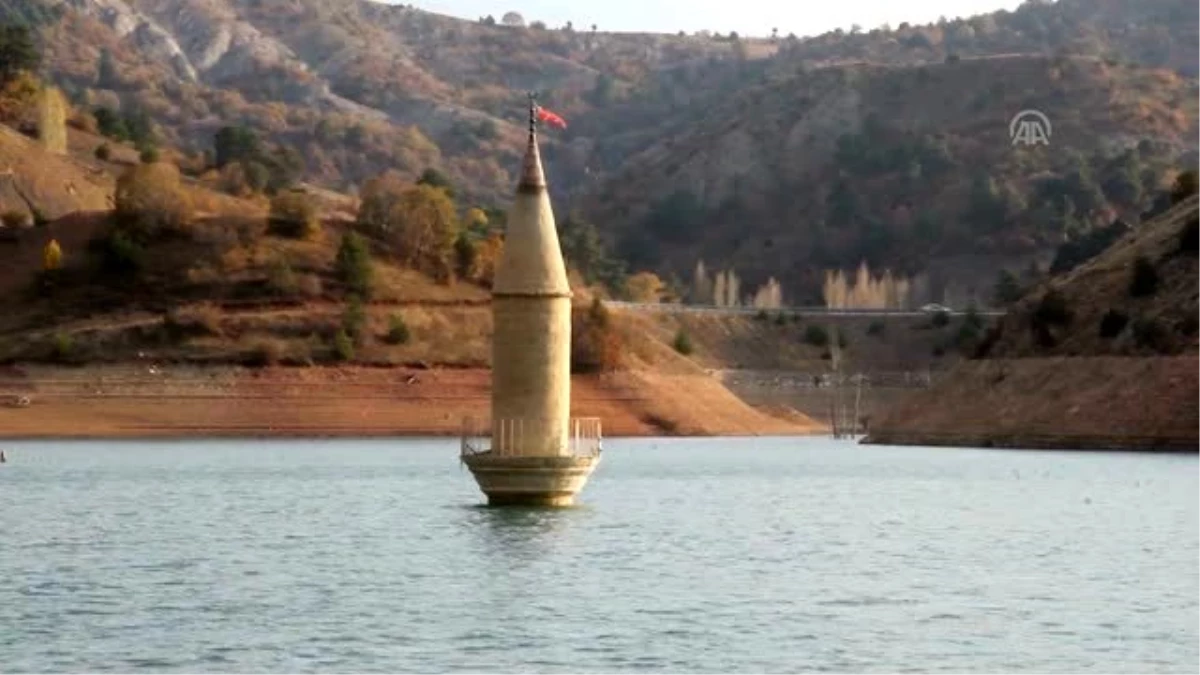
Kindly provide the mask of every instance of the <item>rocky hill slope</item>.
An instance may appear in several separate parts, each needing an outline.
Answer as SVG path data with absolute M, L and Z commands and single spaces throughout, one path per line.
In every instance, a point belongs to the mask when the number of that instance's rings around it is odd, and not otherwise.
M 225 125 L 244 125 L 285 146 L 309 182 L 349 191 L 388 168 L 410 179 L 432 165 L 447 173 L 469 203 L 503 206 L 520 147 L 524 92 L 532 89 L 570 121 L 570 129 L 549 134 L 544 154 L 557 194 L 598 226 L 633 266 L 684 276 L 700 255 L 712 266 L 738 267 L 750 285 L 782 276 L 789 298 L 812 298 L 817 286 L 804 269 L 854 266 L 862 259 L 907 272 L 959 255 L 1001 255 L 998 264 L 1023 264 L 1067 229 L 1105 223 L 1115 214 L 1138 213 L 1141 195 L 1157 188 L 1195 143 L 1196 7 L 1185 0 L 1027 3 L 1017 10 L 917 25 L 833 32 L 809 38 L 785 36 L 607 34 L 587 26 L 503 25 L 490 16 L 471 21 L 365 0 L 298 0 L 281 4 L 245 0 L 4 0 L 0 20 L 33 22 L 47 54 L 45 69 L 84 108 L 104 107 L 150 118 L 162 142 L 211 153 L 214 134 Z M 1053 158 L 1009 154 L 1004 128 L 1018 109 L 1037 106 L 1057 125 Z M 681 241 L 675 229 L 701 233 Z
M 500 201 L 511 181 L 507 173 L 519 154 L 525 91 L 539 90 L 545 103 L 573 117 L 624 94 L 656 68 L 731 55 L 731 43 L 666 36 L 600 34 L 595 32 L 495 25 L 494 21 L 473 22 L 365 0 L 306 0 L 281 4 L 236 0 L 13 0 L 0 7 L 0 19 L 15 20 L 34 15 L 46 50 L 48 73 L 86 104 L 148 112 L 167 141 L 198 150 L 209 149 L 219 126 L 243 124 L 300 151 L 308 179 L 339 188 L 355 187 L 388 168 L 414 177 L 431 165 L 445 171 L 478 201 Z M 574 152 L 587 152 L 587 139 L 567 139 Z
M 895 405 L 873 424 L 868 442 L 887 444 L 974 445 L 1018 447 L 1093 448 L 1124 448 L 1196 451 L 1200 446 L 1200 416 L 1196 403 L 1200 390 L 1200 367 L 1196 355 L 1200 323 L 1197 319 L 1197 199 L 1194 194 L 1120 240 L 1096 258 L 1032 290 L 989 335 L 978 358 L 961 363 L 930 390 L 914 394 Z
M 680 125 L 625 161 L 614 177 L 596 184 L 577 204 L 609 233 L 623 256 L 638 265 L 687 277 L 698 260 L 736 268 L 747 286 L 757 286 L 773 275 L 782 281 L 789 297 L 818 302 L 822 269 L 853 266 L 857 261 L 911 275 L 958 256 L 997 256 L 1009 262 L 1051 251 L 1068 238 L 1119 217 L 1133 219 L 1193 155 L 1197 138 L 1196 83 L 1169 71 L 1134 68 L 1089 58 L 1016 56 L 972 59 L 907 68 L 864 66 L 793 71 L 707 107 L 694 125 Z M 1013 145 L 1009 122 L 1027 108 L 1043 112 L 1053 123 L 1049 146 Z M 987 287 L 998 270 L 975 268 L 975 284 Z
M 1133 230 L 1099 256 L 1062 275 L 1055 276 L 1011 307 L 986 339 L 979 355 L 986 358 L 1123 355 L 1174 355 L 1195 352 L 1200 342 L 1200 320 L 1196 317 L 1200 301 L 1197 285 L 1197 225 L 1200 214 L 1194 194 L 1153 220 Z

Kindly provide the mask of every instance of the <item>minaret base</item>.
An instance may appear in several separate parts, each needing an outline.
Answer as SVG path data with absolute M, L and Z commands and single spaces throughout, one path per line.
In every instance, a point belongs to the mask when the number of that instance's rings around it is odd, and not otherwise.
M 472 472 L 481 490 L 487 497 L 489 506 L 527 506 L 554 507 L 571 506 L 599 462 L 600 456 L 561 456 L 539 457 L 495 455 L 491 452 L 463 456 L 463 461 Z

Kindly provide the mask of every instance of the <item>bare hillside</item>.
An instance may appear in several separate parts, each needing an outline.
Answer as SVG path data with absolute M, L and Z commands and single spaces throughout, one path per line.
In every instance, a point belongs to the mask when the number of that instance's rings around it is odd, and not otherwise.
M 914 393 L 890 407 L 880 421 L 872 425 L 869 442 L 888 444 L 979 445 L 1014 447 L 1093 448 L 1124 448 L 1195 451 L 1200 445 L 1198 410 L 1197 315 L 1197 199 L 1194 193 L 1071 272 L 1054 277 L 1021 300 L 989 335 L 978 358 L 962 362 L 927 391 Z

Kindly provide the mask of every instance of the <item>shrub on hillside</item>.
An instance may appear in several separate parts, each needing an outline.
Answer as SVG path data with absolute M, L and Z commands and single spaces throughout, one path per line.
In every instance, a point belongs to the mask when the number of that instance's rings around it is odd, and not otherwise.
M 677 332 L 673 341 L 673 347 L 680 355 L 688 356 L 692 354 L 694 350 L 689 334 L 681 327 Z
M 1178 203 L 1197 193 L 1200 189 L 1200 178 L 1196 170 L 1190 170 L 1182 173 L 1176 178 L 1171 191 L 1171 199 L 1172 203 Z
M 158 162 L 160 159 L 160 153 L 158 149 L 152 146 L 147 146 L 140 151 L 139 156 L 140 161 L 145 164 L 152 164 Z
M 1006 269 L 999 272 L 997 280 L 993 289 L 993 298 L 998 305 L 1007 305 L 1019 300 L 1022 294 L 1021 284 L 1016 275 Z
M 389 328 L 385 340 L 388 344 L 397 345 L 406 344 L 410 338 L 410 332 L 402 316 L 398 314 L 393 314 L 389 316 Z
M 316 203 L 310 196 L 301 192 L 293 191 L 278 194 L 271 200 L 269 220 L 270 230 L 275 235 L 299 239 L 306 239 L 316 235 L 320 228 Z
M 1134 263 L 1129 292 L 1132 297 L 1145 297 L 1153 295 L 1157 290 L 1159 282 L 1159 277 L 1153 263 L 1144 256 L 1138 256 Z
M 805 328 L 804 341 L 805 343 L 815 347 L 827 347 L 830 342 L 828 331 L 823 326 L 816 324 L 811 324 Z
M 1074 269 L 1096 257 L 1105 251 L 1128 233 L 1134 231 L 1127 222 L 1117 219 L 1108 226 L 1094 229 L 1081 237 L 1068 241 L 1060 246 L 1055 253 L 1054 260 L 1050 264 L 1050 274 L 1062 274 Z
M 0 214 L 0 223 L 9 228 L 25 228 L 32 225 L 32 219 L 28 213 L 16 210 L 9 210 Z
M 299 289 L 297 276 L 286 260 L 276 259 L 269 264 L 267 271 L 267 287 L 275 294 L 286 297 L 296 295 Z
M 1200 330 L 1200 318 L 1195 314 L 1190 314 L 1180 319 L 1176 324 L 1176 330 L 1181 334 L 1188 337 L 1195 337 Z
M 104 272 L 116 275 L 135 275 L 141 272 L 145 265 L 145 249 L 137 242 L 119 230 L 112 232 L 107 236 L 97 242 L 101 261 L 101 268 Z
M 1166 352 L 1170 347 L 1170 334 L 1162 323 L 1152 318 L 1139 318 L 1133 322 L 1132 328 L 1135 344 L 1139 347 L 1157 352 Z
M 51 354 L 54 359 L 61 362 L 69 361 L 73 356 L 75 349 L 74 341 L 69 334 L 62 332 L 56 332 L 53 337 L 51 347 Z
M 190 198 L 182 188 L 179 171 L 175 166 L 164 163 L 142 164 L 133 167 L 119 178 L 116 185 L 114 214 L 118 229 L 135 240 L 146 241 L 166 234 L 187 232 L 192 218 L 192 208 Z
M 110 160 L 112 155 L 111 148 L 108 143 L 104 143 L 98 146 L 97 146 L 94 152 L 96 159 L 106 162 Z
M 302 274 L 297 277 L 297 289 L 300 294 L 307 298 L 318 298 L 322 296 L 323 290 L 323 286 L 320 277 L 314 274 Z
M 1067 305 L 1065 297 L 1058 291 L 1052 289 L 1042 297 L 1033 313 L 1033 318 L 1035 325 L 1049 326 L 1056 325 L 1068 325 L 1072 319 L 1072 313 Z
M 1105 313 L 1101 319 L 1099 327 L 1099 333 L 1102 338 L 1109 339 L 1117 337 L 1125 328 L 1129 322 L 1129 317 L 1119 310 L 1111 309 Z
M 183 308 L 177 308 L 168 312 L 163 322 L 167 332 L 177 337 L 192 335 L 203 336 L 219 336 L 223 334 L 222 327 L 224 316 L 220 307 L 213 304 L 206 303 L 200 305 Z
M 340 361 L 349 361 L 353 359 L 355 355 L 355 351 L 353 342 L 345 330 L 339 328 L 334 337 L 333 349 L 335 358 Z
M 242 363 L 249 367 L 264 367 L 276 365 L 282 361 L 287 351 L 286 343 L 276 338 L 264 337 L 255 341 Z
M 1196 255 L 1200 249 L 1200 218 L 1194 217 L 1184 225 L 1180 232 L 1179 239 L 1178 252 L 1182 254 L 1187 254 Z

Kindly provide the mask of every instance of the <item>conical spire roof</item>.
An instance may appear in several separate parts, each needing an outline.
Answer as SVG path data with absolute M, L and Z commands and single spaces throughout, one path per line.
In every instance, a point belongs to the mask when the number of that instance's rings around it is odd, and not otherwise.
M 531 97 L 529 135 L 515 198 L 509 212 L 503 254 L 497 269 L 493 285 L 493 295 L 527 295 L 570 296 L 570 290 L 537 142 L 535 106 Z

